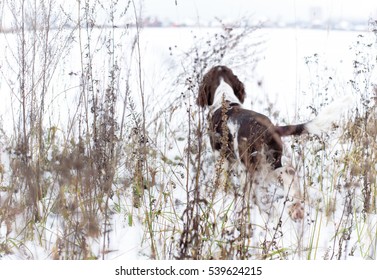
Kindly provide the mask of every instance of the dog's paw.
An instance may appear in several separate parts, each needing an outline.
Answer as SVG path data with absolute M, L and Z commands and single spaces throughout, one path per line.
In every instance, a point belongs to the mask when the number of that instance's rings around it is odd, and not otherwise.
M 302 206 L 301 202 L 294 202 L 289 208 L 289 215 L 293 221 L 299 221 L 303 219 L 305 214 L 303 204 Z

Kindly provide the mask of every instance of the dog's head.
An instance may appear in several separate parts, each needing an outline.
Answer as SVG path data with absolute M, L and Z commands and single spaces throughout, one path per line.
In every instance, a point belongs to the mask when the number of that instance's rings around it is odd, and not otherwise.
M 215 66 L 208 71 L 204 76 L 202 81 L 199 87 L 199 94 L 197 100 L 197 104 L 202 107 L 211 106 L 213 103 L 216 90 L 219 85 L 222 78 L 225 82 L 229 84 L 233 91 L 236 97 L 239 99 L 240 103 L 243 103 L 246 95 L 243 83 L 239 80 L 237 76 L 232 72 L 232 70 L 225 66 Z

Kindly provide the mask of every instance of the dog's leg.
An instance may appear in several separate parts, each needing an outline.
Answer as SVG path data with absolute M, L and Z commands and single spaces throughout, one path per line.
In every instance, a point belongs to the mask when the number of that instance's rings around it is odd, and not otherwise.
M 266 162 L 262 162 L 258 165 L 259 169 L 254 171 L 252 181 L 252 189 L 254 196 L 254 203 L 258 206 L 261 216 L 263 216 L 265 220 L 268 220 L 276 214 L 276 208 L 275 201 L 282 197 L 282 192 L 278 189 L 282 185 L 272 182 L 270 174 L 271 172 L 271 166 Z
M 302 220 L 304 217 L 304 208 L 302 202 L 303 198 L 301 192 L 298 178 L 294 168 L 290 166 L 285 166 L 277 169 L 272 172 L 276 173 L 274 175 L 279 182 L 283 185 L 286 202 L 288 206 L 288 212 L 291 218 L 295 221 Z
M 255 204 L 259 207 L 260 215 L 265 219 L 263 220 L 267 220 L 275 214 L 275 204 L 274 206 L 275 186 L 269 183 L 269 181 L 265 174 L 261 173 L 255 175 L 253 181 L 253 189 Z

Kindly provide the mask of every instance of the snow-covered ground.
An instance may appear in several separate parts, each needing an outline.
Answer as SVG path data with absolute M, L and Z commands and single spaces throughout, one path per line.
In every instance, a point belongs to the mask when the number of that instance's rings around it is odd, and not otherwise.
M 104 90 L 109 82 L 108 72 L 115 60 L 109 60 L 108 38 L 114 41 L 118 93 L 117 112 L 120 117 L 126 98 L 126 87 L 129 80 L 131 98 L 135 105 L 134 111 L 142 113 L 142 94 L 145 100 L 146 123 L 153 150 L 159 155 L 151 157 L 150 168 L 156 171 L 155 185 L 142 197 L 144 207 L 136 208 L 132 206 L 131 170 L 127 170 L 127 164 L 121 164 L 117 169 L 118 180 L 113 185 L 114 194 L 109 203 L 111 209 L 110 232 L 103 236 L 88 236 L 86 243 L 93 257 L 136 259 L 150 258 L 152 244 L 157 250 L 152 256 L 164 259 L 178 256 L 179 239 L 183 232 L 187 207 L 187 191 L 191 191 L 196 172 L 187 160 L 189 116 L 197 113 L 193 92 L 187 91 L 188 84 L 184 77 L 190 76 L 190 65 L 195 64 L 192 46 L 203 46 L 223 31 L 215 28 L 146 28 L 141 31 L 139 44 L 133 45 L 136 29 L 122 30 L 94 29 L 91 40 L 93 75 L 98 82 L 97 90 Z M 355 92 L 351 80 L 355 80 L 354 60 L 358 51 L 374 53 L 373 34 L 341 31 L 300 29 L 260 29 L 250 34 L 234 49 L 225 55 L 221 63 L 229 65 L 244 83 L 248 93 L 245 106 L 259 112 L 269 114 L 276 123 L 294 123 L 306 121 L 314 117 L 313 106 L 317 109 L 338 96 Z M 306 205 L 306 219 L 298 223 L 290 220 L 285 211 L 282 215 L 283 224 L 279 224 L 279 217 L 266 221 L 254 207 L 249 216 L 254 228 L 250 241 L 250 258 L 260 258 L 260 243 L 271 249 L 268 256 L 292 259 L 353 258 L 376 258 L 377 217 L 375 213 L 361 213 L 361 190 L 355 189 L 352 193 L 353 202 L 352 221 L 344 221 L 344 211 L 349 192 L 342 188 L 335 190 L 335 186 L 344 183 L 344 177 L 338 173 L 340 169 L 331 159 L 342 159 L 348 150 L 336 138 L 343 133 L 338 131 L 323 138 L 328 146 L 321 152 L 321 140 L 313 140 L 301 147 L 290 147 L 294 139 L 286 139 L 287 153 L 298 171 L 302 186 L 307 186 L 311 202 Z M 57 127 L 61 142 L 66 137 L 82 101 L 80 96 L 81 74 L 86 61 L 84 44 L 80 48 L 78 31 L 65 30 L 63 36 L 67 41 L 67 46 L 59 54 L 52 72 L 45 104 L 45 128 Z M 0 137 L 2 172 L 0 207 L 5 203 L 10 182 L 11 160 L 6 148 L 15 135 L 20 112 L 20 103 L 18 90 L 17 53 L 19 49 L 16 34 L 1 34 L 7 40 L 0 40 L 1 81 L 0 124 L 4 132 Z M 34 224 L 38 236 L 19 239 L 19 231 L 28 223 L 16 215 L 13 226 L 6 223 L 0 218 L 0 244 L 13 244 L 8 252 L 0 247 L 0 259 L 50 259 L 63 233 L 64 217 L 52 211 L 41 224 Z M 222 229 L 234 226 L 231 221 L 222 221 L 234 203 L 232 195 L 220 191 L 212 197 L 210 209 L 208 221 L 214 224 L 212 239 L 203 246 L 214 257 L 221 257 L 219 244 L 237 233 L 224 238 Z M 208 146 L 203 155 L 206 176 L 202 174 L 200 180 L 205 183 L 201 194 L 204 199 L 214 165 Z M 146 218 L 152 205 L 157 214 L 152 222 Z M 296 152 L 304 153 L 307 157 L 303 163 Z M 126 118 L 132 119 L 131 109 L 126 108 Z M 39 205 L 43 210 L 48 205 L 47 198 Z M 309 183 L 307 173 L 317 177 Z M 133 151 L 123 147 L 125 155 Z M 35 73 L 41 69 L 37 61 Z M 51 190 L 51 200 L 57 195 Z M 247 48 L 257 41 L 254 49 Z M 132 126 L 133 122 L 126 120 L 126 124 Z M 17 194 L 14 199 L 24 199 Z M 103 252 L 105 242 L 107 253 Z M 153 238 L 149 225 L 153 228 Z M 346 230 L 349 238 L 344 237 Z M 331 205 L 333 210 L 326 209 Z M 224 222 L 216 224 L 216 220 Z

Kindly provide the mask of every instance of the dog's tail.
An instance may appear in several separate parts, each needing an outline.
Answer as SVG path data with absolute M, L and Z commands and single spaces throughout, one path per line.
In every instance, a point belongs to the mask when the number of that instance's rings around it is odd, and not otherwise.
M 300 135 L 306 133 L 316 134 L 318 135 L 323 132 L 327 131 L 331 128 L 333 123 L 339 120 L 342 113 L 348 110 L 351 106 L 355 104 L 355 100 L 353 96 L 347 95 L 336 100 L 332 103 L 326 107 L 312 120 L 306 123 L 295 125 L 280 126 L 276 126 L 276 132 L 281 136 Z

